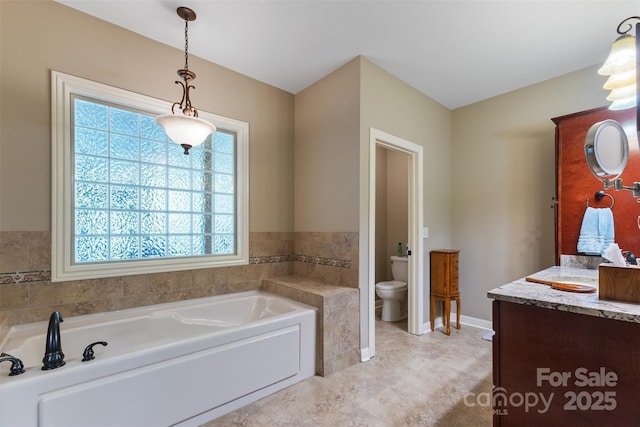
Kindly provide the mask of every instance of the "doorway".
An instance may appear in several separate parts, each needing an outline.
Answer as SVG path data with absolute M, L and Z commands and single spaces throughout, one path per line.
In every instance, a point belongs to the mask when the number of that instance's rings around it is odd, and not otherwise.
M 376 204 L 375 221 L 375 276 L 373 281 L 376 285 L 376 318 L 381 317 L 383 301 L 380 297 L 377 289 L 378 283 L 396 280 L 407 282 L 407 278 L 395 277 L 392 266 L 396 266 L 393 257 L 406 257 L 410 248 L 408 244 L 408 169 L 409 155 L 399 150 L 391 149 L 376 143 L 376 179 L 375 184 Z M 406 297 L 400 304 L 400 315 L 406 315 L 408 304 Z M 397 323 L 397 319 L 393 324 L 407 331 L 406 321 Z M 408 267 L 407 263 L 401 262 L 397 265 Z M 408 288 L 404 292 L 405 298 L 408 294 Z M 386 316 L 391 316 L 389 311 Z M 395 306 L 396 302 L 390 302 Z
M 407 245 L 411 252 L 408 263 L 408 332 L 419 336 L 425 332 L 424 305 L 423 241 L 421 237 L 423 226 L 423 147 L 379 130 L 371 128 L 369 141 L 366 147 L 367 158 L 361 157 L 362 170 L 369 171 L 366 178 L 362 174 L 361 199 L 361 206 L 366 207 L 367 215 L 361 215 L 360 236 L 360 262 L 361 324 L 361 360 L 366 361 L 375 355 L 375 297 L 376 211 L 376 149 L 380 147 L 407 155 L 408 195 Z

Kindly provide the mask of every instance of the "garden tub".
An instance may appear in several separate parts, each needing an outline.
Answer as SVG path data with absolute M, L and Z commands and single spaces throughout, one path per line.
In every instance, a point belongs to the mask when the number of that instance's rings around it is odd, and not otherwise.
M 0 363 L 0 426 L 137 426 L 197 426 L 315 374 L 316 309 L 260 290 L 90 315 L 64 318 L 60 326 L 60 336 L 66 364 L 56 369 L 42 370 L 47 322 L 39 322 L 12 327 L 1 345 L 0 350 L 24 361 L 25 373 L 9 377 L 10 362 Z M 107 346 L 94 346 L 95 360 L 82 362 L 84 347 L 98 341 L 108 342 Z

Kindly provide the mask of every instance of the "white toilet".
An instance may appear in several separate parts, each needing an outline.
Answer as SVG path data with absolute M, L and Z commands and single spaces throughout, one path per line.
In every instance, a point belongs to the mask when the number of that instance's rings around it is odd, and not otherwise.
M 391 256 L 393 281 L 388 281 L 380 282 L 375 285 L 377 295 L 382 299 L 382 321 L 396 321 L 401 320 L 407 317 L 408 267 L 408 257 Z

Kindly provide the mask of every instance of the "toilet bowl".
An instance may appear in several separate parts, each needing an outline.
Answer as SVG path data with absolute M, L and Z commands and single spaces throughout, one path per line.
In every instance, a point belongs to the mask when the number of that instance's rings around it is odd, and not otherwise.
M 382 299 L 382 320 L 391 322 L 401 320 L 407 317 L 407 299 L 408 287 L 407 283 L 408 277 L 408 257 L 403 257 L 391 256 L 392 269 L 392 273 L 394 280 L 390 281 L 379 282 L 375 286 L 377 295 Z

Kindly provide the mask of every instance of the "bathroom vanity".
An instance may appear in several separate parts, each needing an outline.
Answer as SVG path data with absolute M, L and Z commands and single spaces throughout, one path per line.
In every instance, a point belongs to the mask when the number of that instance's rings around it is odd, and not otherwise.
M 493 299 L 493 325 L 495 332 L 493 340 L 493 402 L 494 426 L 570 425 L 591 426 L 618 425 L 623 426 L 640 425 L 640 405 L 637 400 L 640 393 L 640 304 L 601 300 L 597 293 L 575 293 L 556 290 L 546 285 L 527 282 L 524 278 L 489 291 L 487 296 Z M 566 278 L 573 282 L 597 285 L 598 271 L 563 267 L 552 267 L 530 276 L 544 280 Z

